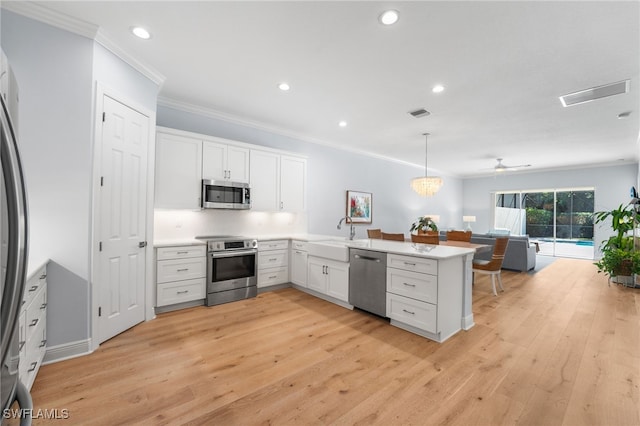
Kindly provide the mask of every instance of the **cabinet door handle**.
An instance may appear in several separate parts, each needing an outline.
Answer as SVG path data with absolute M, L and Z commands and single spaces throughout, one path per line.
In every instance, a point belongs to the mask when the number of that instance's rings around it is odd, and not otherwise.
M 415 284 L 411 284 L 404 282 L 402 283 L 406 286 L 412 287 L 416 287 L 416 286 Z
M 180 269 L 177 269 L 177 272 L 185 272 L 189 270 L 188 268 L 184 268 Z
M 184 291 L 177 291 L 177 294 L 186 294 L 190 291 L 186 290 L 182 290 Z
M 284 209 L 284 204 L 281 200 L 280 205 L 280 209 Z
M 37 362 L 33 362 L 29 365 L 31 365 L 31 368 L 30 368 L 26 371 L 30 372 L 34 371 L 36 368 L 38 363 Z
M 42 310 L 46 309 L 47 305 L 47 303 L 43 303 L 40 308 Z
M 20 352 L 24 346 L 26 342 L 25 341 L 21 341 L 20 340 L 19 345 L 18 351 Z
M 38 278 L 41 280 L 45 279 L 47 276 L 47 274 L 43 274 Z
M 269 276 L 268 279 L 276 279 L 277 278 L 277 274 L 276 276 Z
M 46 346 L 46 344 L 47 340 L 45 339 L 43 340 L 42 340 L 40 345 L 38 346 L 41 348 Z
M 404 312 L 412 315 L 415 315 L 415 312 L 412 312 L 405 309 L 403 309 Z
M 29 325 L 29 327 L 32 327 L 37 325 L 39 321 L 39 319 L 37 318 L 33 320 L 32 321 Z
M 406 262 L 405 260 L 404 264 L 408 266 L 416 266 L 416 264 L 414 263 Z
M 188 254 L 188 251 L 177 251 L 176 253 L 177 255 L 184 254 Z
M 36 286 L 31 286 L 33 287 L 29 288 L 29 292 L 32 292 L 37 290 L 38 288 L 37 284 Z
M 278 260 L 277 258 L 271 258 L 267 261 L 272 262 L 274 262 Z

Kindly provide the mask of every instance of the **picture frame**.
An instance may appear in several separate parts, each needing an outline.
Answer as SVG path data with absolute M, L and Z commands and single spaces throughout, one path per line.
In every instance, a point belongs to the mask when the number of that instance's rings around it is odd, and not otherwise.
M 348 190 L 346 192 L 347 197 L 346 204 L 346 215 L 351 217 L 353 223 L 363 223 L 372 224 L 372 193 Z

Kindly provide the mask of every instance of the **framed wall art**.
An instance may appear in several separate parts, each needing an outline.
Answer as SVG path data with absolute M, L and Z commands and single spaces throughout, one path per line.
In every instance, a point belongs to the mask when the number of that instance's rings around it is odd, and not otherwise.
M 353 191 L 347 190 L 346 215 L 350 217 L 354 223 L 372 223 L 372 194 L 370 193 Z

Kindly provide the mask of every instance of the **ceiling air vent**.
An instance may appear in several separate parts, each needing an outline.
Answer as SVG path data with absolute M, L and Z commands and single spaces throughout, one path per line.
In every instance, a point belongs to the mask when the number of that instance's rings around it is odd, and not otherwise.
M 417 118 L 426 116 L 430 115 L 430 112 L 423 108 L 419 109 L 412 111 L 409 112 L 412 116 Z
M 589 102 L 598 99 L 620 94 L 627 93 L 629 89 L 629 80 L 625 80 L 618 82 L 600 86 L 572 93 L 562 96 L 559 98 L 563 106 L 566 107 Z

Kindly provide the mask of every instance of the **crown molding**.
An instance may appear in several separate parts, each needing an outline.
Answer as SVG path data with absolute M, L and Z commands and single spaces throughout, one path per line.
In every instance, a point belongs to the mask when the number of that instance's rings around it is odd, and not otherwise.
M 0 4 L 2 8 L 7 10 L 24 16 L 50 25 L 82 36 L 87 38 L 94 39 L 98 31 L 98 26 L 82 20 L 74 18 L 56 11 L 51 10 L 43 6 L 27 1 L 2 1 Z
M 2 8 L 7 10 L 69 32 L 91 39 L 100 44 L 119 58 L 156 84 L 160 86 L 164 83 L 165 77 L 155 69 L 138 60 L 115 43 L 99 26 L 67 15 L 28 1 L 2 1 L 0 4 Z
M 318 145 L 326 146 L 335 149 L 369 157 L 379 159 L 417 168 L 424 169 L 424 165 L 420 165 L 402 160 L 348 147 L 332 142 L 315 138 L 280 127 L 271 125 L 222 112 L 212 109 L 165 97 L 158 97 L 157 105 L 222 121 L 256 129 Z

